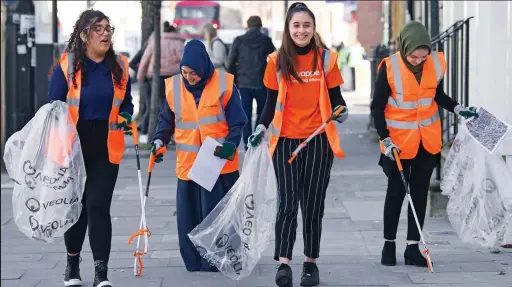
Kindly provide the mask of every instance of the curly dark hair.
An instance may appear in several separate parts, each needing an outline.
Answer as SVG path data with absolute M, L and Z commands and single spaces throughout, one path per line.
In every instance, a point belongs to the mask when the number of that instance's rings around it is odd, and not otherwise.
M 81 84 L 84 85 L 87 83 L 87 68 L 86 43 L 81 39 L 80 35 L 83 31 L 87 33 L 90 27 L 95 24 L 100 22 L 105 19 L 110 22 L 110 20 L 102 11 L 89 9 L 81 13 L 75 24 L 66 48 L 65 52 L 74 55 L 73 64 L 74 68 L 73 75 L 73 84 L 75 88 L 77 87 L 75 74 L 79 71 L 81 71 Z M 112 44 L 106 53 L 104 60 L 107 66 L 113 75 L 114 79 L 116 85 L 121 86 L 122 84 L 123 71 L 117 60 Z M 51 70 L 50 75 L 52 74 L 56 66 L 60 64 L 60 60 L 58 60 Z

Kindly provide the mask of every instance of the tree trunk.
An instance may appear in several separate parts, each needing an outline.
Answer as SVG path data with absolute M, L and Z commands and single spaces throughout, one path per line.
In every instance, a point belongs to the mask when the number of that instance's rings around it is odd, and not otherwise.
M 160 60 L 161 56 L 160 33 L 160 22 L 161 0 L 154 0 L 150 2 L 152 2 L 154 6 L 153 9 L 154 29 L 154 33 L 153 37 L 155 42 L 154 49 L 154 62 L 152 82 L 152 86 L 151 103 L 149 119 L 148 137 L 148 141 L 152 141 L 154 137 L 156 130 L 158 120 L 158 116 L 160 111 L 162 101 L 164 97 L 162 96 L 164 91 L 160 91 Z
M 151 1 L 141 1 L 142 16 L 141 21 L 141 43 L 140 50 L 144 47 L 150 36 L 153 31 L 153 21 L 154 23 L 153 14 L 153 10 Z M 146 106 L 145 98 L 150 95 L 146 95 L 147 90 L 144 82 L 138 82 L 139 98 L 139 107 L 137 117 L 135 120 L 137 121 L 140 127 L 143 121 L 143 115 L 148 108 L 149 110 L 149 106 Z

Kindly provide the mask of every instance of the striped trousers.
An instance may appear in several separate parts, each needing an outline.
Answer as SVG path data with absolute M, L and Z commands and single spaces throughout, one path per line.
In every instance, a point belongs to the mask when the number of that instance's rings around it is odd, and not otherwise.
M 294 243 L 296 239 L 297 219 L 299 203 L 302 211 L 304 252 L 305 256 L 318 259 L 319 255 L 322 226 L 322 220 L 324 213 L 324 203 L 334 157 L 325 132 L 314 137 L 291 164 L 288 161 L 292 153 L 302 141 L 302 139 L 279 138 L 273 157 L 273 162 L 278 183 L 279 197 L 279 205 L 275 228 L 275 249 L 274 258 L 277 262 L 280 256 L 291 260 Z

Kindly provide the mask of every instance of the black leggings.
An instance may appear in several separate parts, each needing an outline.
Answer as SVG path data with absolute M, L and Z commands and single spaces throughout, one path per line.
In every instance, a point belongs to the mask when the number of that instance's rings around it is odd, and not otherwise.
M 296 237 L 297 219 L 299 204 L 302 212 L 304 251 L 304 255 L 310 258 L 318 258 L 319 256 L 322 227 L 322 221 L 324 213 L 324 203 L 327 189 L 330 179 L 330 174 L 334 156 L 325 133 L 315 136 L 290 165 L 288 161 L 292 153 L 302 141 L 298 139 L 280 138 L 273 156 L 273 162 L 278 183 L 279 197 L 279 205 L 277 218 L 275 226 L 275 249 L 274 258 L 277 262 L 281 256 L 292 260 L 292 252 Z
M 83 205 L 81 214 L 78 221 L 65 233 L 65 243 L 68 253 L 74 254 L 81 252 L 87 228 L 89 226 L 89 240 L 94 260 L 102 260 L 108 263 L 111 248 L 112 230 L 110 211 L 113 193 L 117 179 L 119 169 L 119 165 L 110 163 L 108 157 L 107 141 L 108 131 L 108 121 L 103 121 L 79 121 L 77 127 L 84 159 L 87 177 L 82 201 Z
M 412 199 L 421 228 L 423 228 L 425 216 L 431 176 L 436 165 L 436 155 L 431 154 L 425 150 L 421 143 L 418 152 L 415 158 L 407 160 L 401 160 L 405 177 L 408 182 Z M 395 240 L 402 206 L 406 193 L 404 185 L 397 167 L 397 163 L 382 154 L 380 163 L 388 179 L 388 184 L 384 208 L 384 238 L 387 240 Z M 420 241 L 420 236 L 410 205 L 408 208 L 408 223 L 407 240 Z

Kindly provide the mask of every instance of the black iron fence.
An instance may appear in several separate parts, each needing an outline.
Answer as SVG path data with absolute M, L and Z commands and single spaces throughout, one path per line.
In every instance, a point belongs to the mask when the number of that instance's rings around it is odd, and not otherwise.
M 390 52 L 388 46 L 383 45 L 379 45 L 372 49 L 370 57 L 369 57 L 371 73 L 371 91 L 370 98 L 373 98 L 373 96 L 375 85 L 376 78 L 378 74 L 377 68 L 382 60 L 390 55 Z M 373 130 L 375 129 L 374 122 L 372 115 L 370 113 L 369 118 L 369 123 L 368 128 L 369 130 Z
M 433 49 L 437 51 L 443 52 L 447 63 L 446 72 L 441 84 L 443 84 L 444 90 L 449 96 L 463 106 L 469 106 L 469 62 L 470 20 L 474 17 L 470 17 L 465 20 L 459 20 L 443 32 L 436 37 L 432 39 Z M 443 146 L 449 145 L 454 139 L 458 131 L 459 120 L 457 115 L 440 108 L 439 110 L 442 126 L 442 138 Z M 441 159 L 439 156 L 436 172 L 436 179 L 441 181 Z

